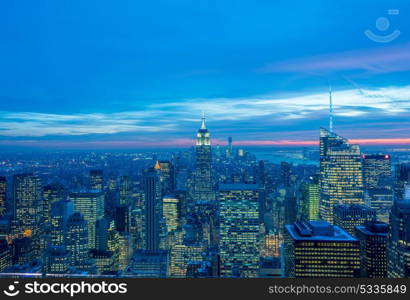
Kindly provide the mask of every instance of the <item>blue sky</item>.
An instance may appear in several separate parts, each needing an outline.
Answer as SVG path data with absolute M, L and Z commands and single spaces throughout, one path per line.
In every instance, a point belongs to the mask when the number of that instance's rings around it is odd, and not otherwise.
M 0 145 L 39 145 L 83 147 L 89 146 L 106 147 L 188 145 L 193 139 L 203 109 L 206 113 L 209 127 L 216 143 L 221 143 L 230 135 L 239 143 L 250 144 L 287 141 L 317 141 L 319 126 L 327 126 L 327 93 L 329 81 L 334 91 L 335 130 L 346 137 L 354 139 L 408 139 L 410 101 L 410 5 L 407 0 L 397 1 L 279 1 L 44 1 L 3 1 L 0 6 Z M 380 35 L 387 35 L 399 29 L 400 35 L 390 43 L 377 43 L 363 34 L 367 28 Z M 390 27 L 383 32 L 374 24 L 379 17 L 389 18 Z M 397 14 L 388 14 L 389 9 L 399 10 Z

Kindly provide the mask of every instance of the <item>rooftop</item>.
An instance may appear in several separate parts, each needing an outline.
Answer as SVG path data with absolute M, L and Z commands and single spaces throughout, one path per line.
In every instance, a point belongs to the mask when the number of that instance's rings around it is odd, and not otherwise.
M 332 225 L 330 223 L 323 221 L 311 221 L 309 222 L 296 222 L 291 225 L 284 225 L 287 231 L 294 240 L 301 241 L 303 240 L 308 241 L 358 241 L 354 238 L 348 233 L 338 226 Z
M 369 223 L 364 226 L 357 226 L 356 229 L 362 233 L 366 235 L 379 236 L 387 236 L 387 235 L 389 231 L 389 226 L 387 223 L 379 222 L 373 222 Z

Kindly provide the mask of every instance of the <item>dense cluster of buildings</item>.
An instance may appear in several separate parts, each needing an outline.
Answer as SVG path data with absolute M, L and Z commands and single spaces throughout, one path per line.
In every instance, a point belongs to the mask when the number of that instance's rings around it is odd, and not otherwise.
M 230 136 L 227 146 L 211 146 L 211 137 L 203 117 L 196 138 L 196 146 L 189 150 L 174 153 L 167 159 L 152 157 L 140 168 L 125 172 L 119 164 L 109 167 L 109 163 L 97 169 L 90 163 L 75 176 L 76 187 L 68 187 L 45 172 L 18 173 L 0 178 L 0 276 L 15 276 L 31 274 L 35 276 L 90 276 L 176 278 L 219 277 L 409 277 L 410 271 L 410 165 L 403 163 L 392 166 L 390 153 L 363 153 L 358 145 L 354 145 L 331 130 L 320 129 L 319 166 L 295 165 L 285 161 L 280 164 L 256 160 L 255 156 L 241 148 L 234 147 Z

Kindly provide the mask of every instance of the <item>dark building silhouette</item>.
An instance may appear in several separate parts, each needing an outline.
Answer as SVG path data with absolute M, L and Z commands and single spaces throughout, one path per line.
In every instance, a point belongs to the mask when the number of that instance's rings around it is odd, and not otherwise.
M 145 249 L 151 251 L 155 251 L 159 249 L 160 237 L 160 230 L 161 206 L 161 190 L 160 179 L 159 166 L 157 163 L 156 166 L 145 171 L 143 175 L 143 186 L 145 201 Z
M 93 190 L 97 190 L 102 191 L 103 189 L 103 171 L 101 170 L 91 170 L 90 173 L 90 189 Z
M 390 218 L 390 232 L 388 238 L 388 269 L 387 267 L 388 277 L 397 278 L 410 277 L 410 202 L 409 193 L 407 193 L 401 201 L 396 199 L 392 207 Z
M 381 222 L 374 221 L 362 226 L 356 226 L 356 236 L 360 242 L 361 273 L 361 277 L 370 278 L 383 278 L 387 277 L 387 241 L 389 229 L 389 225 Z
M 7 182 L 6 177 L 0 176 L 0 218 L 2 215 L 3 217 L 6 212 L 6 206 L 7 186 Z

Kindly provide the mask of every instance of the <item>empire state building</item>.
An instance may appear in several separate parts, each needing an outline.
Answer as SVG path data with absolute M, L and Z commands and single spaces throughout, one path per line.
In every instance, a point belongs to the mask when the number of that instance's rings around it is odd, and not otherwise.
M 201 125 L 197 133 L 196 140 L 196 147 L 195 151 L 196 157 L 196 165 L 194 175 L 194 179 L 193 192 L 192 197 L 195 202 L 202 201 L 211 201 L 215 199 L 215 195 L 213 190 L 212 175 L 211 171 L 212 165 L 211 142 L 210 133 L 206 127 L 205 116 L 202 117 Z

